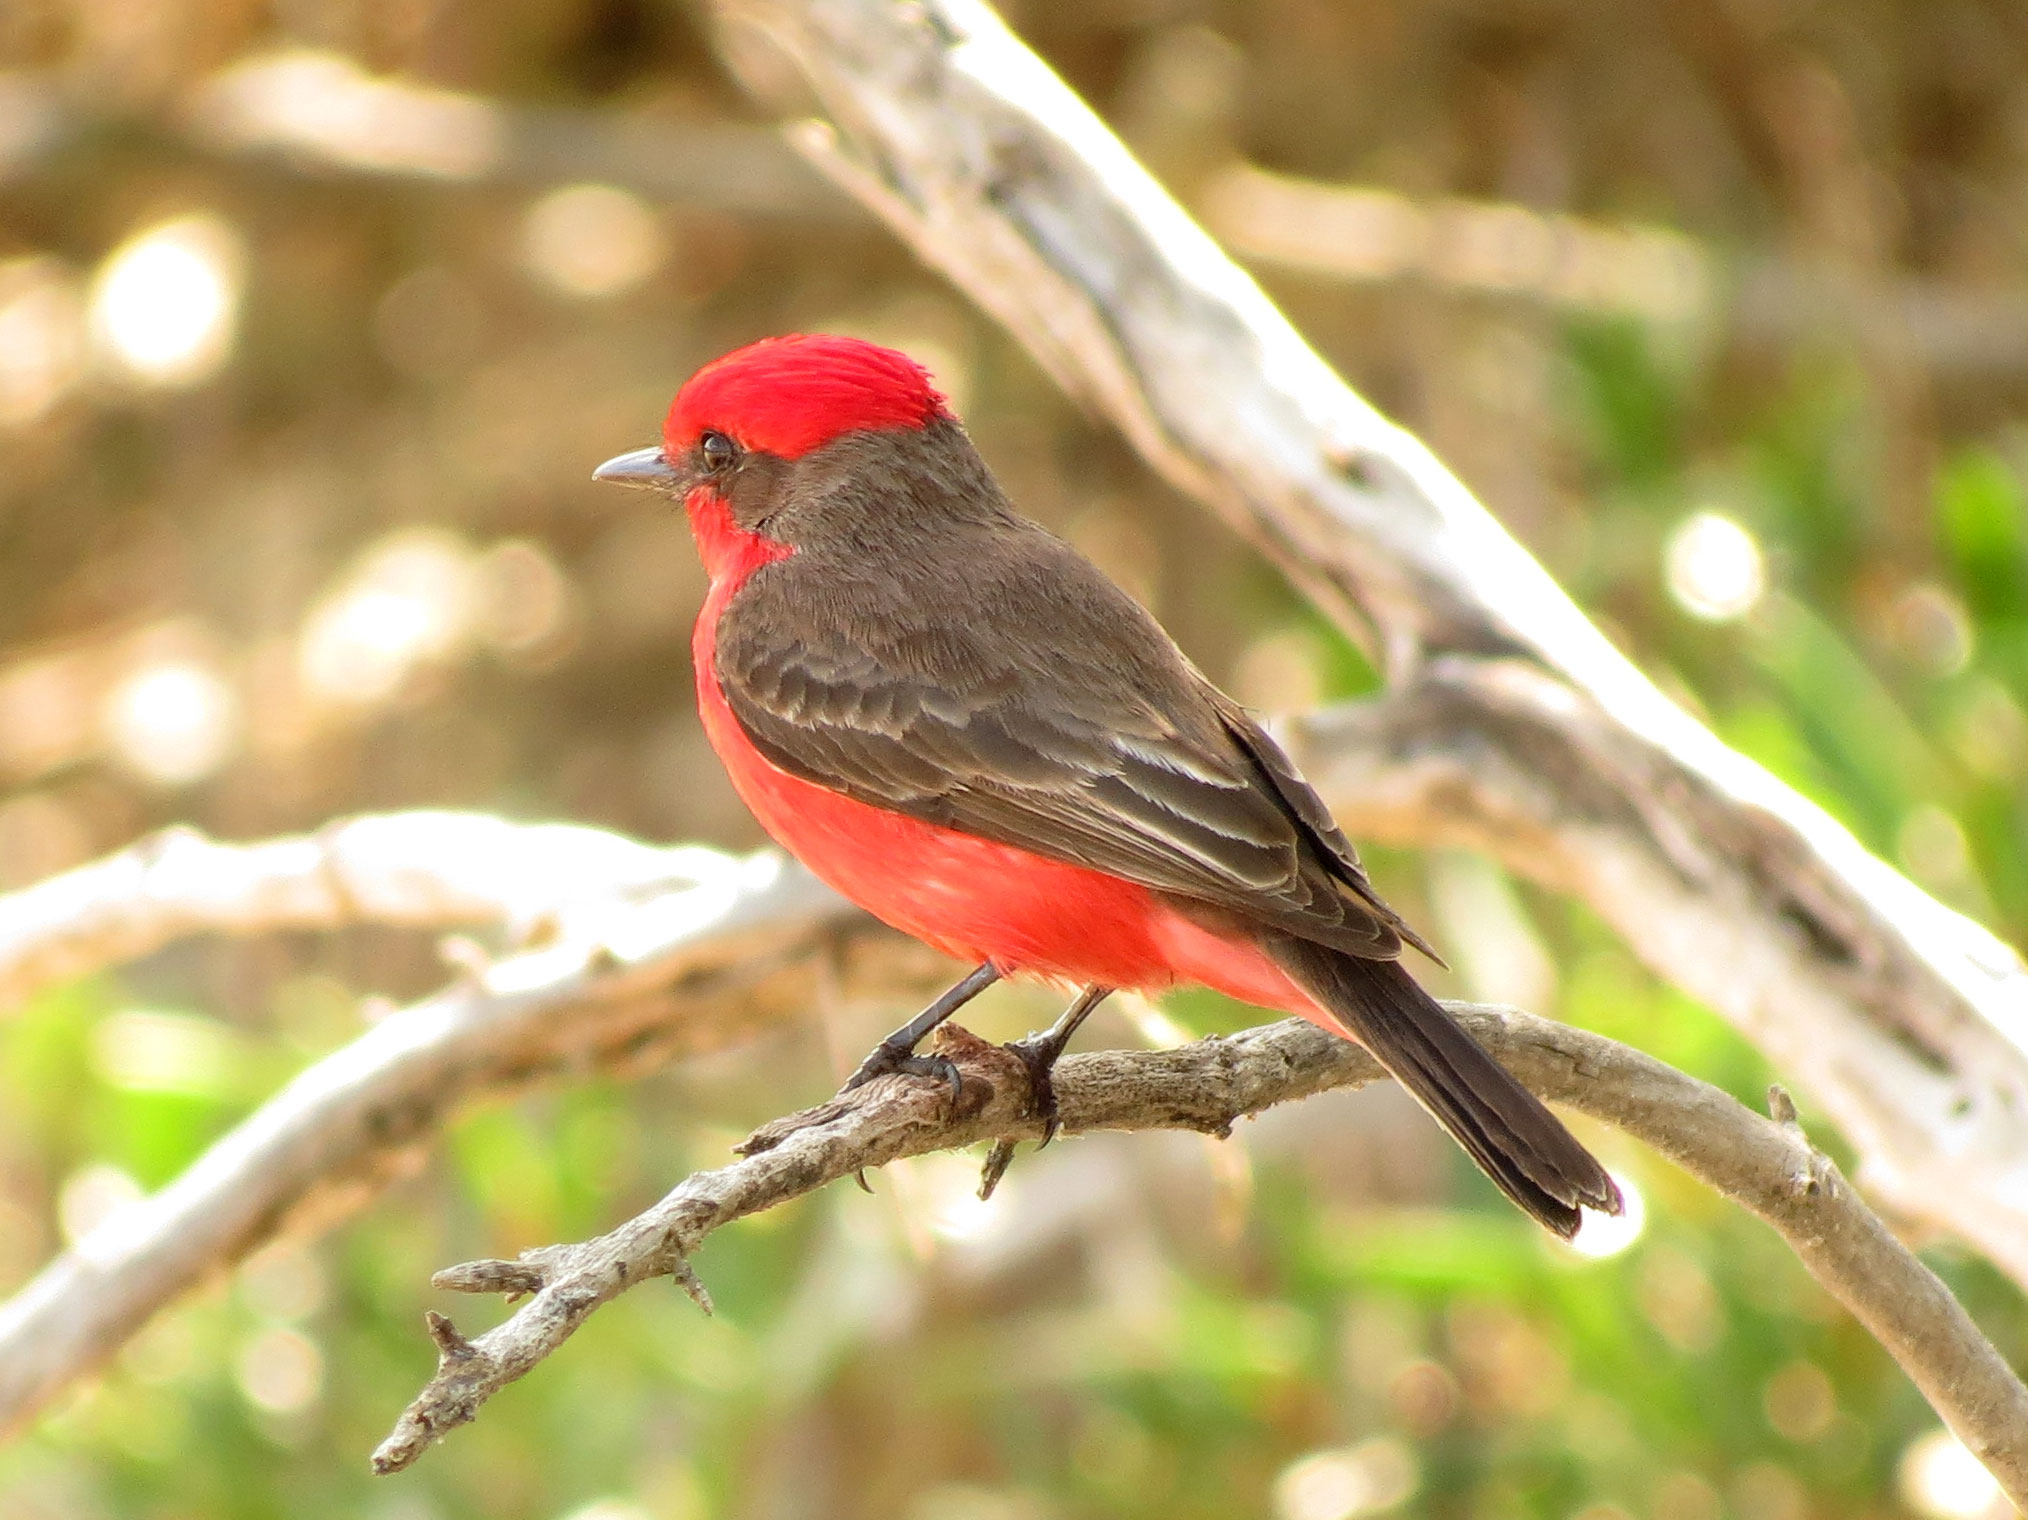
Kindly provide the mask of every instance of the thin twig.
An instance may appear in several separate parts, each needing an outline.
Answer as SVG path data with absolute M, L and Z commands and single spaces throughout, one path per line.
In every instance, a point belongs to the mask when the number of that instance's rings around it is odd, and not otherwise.
M 1776 1228 L 1810 1270 L 1887 1347 L 1951 1428 L 2018 1503 L 2028 1501 L 2028 1392 L 1938 1279 L 1868 1210 L 1828 1159 L 1812 1147 L 1779 1095 L 1776 1120 L 1758 1116 L 1719 1090 L 1612 1040 L 1509 1009 L 1453 1003 L 1449 1009 L 1532 1089 L 1636 1136 Z M 948 1025 L 938 1048 L 958 1063 L 965 1083 L 956 1102 L 941 1083 L 889 1077 L 756 1130 L 732 1165 L 692 1175 L 644 1213 L 591 1242 L 529 1251 L 516 1262 L 476 1261 L 436 1274 L 440 1289 L 532 1295 L 506 1322 L 470 1341 L 440 1314 L 429 1318 L 439 1369 L 373 1456 L 375 1471 L 397 1472 L 564 1343 L 595 1309 L 641 1281 L 672 1274 L 708 1306 L 686 1263 L 707 1236 L 721 1226 L 895 1159 L 992 1140 L 1040 1139 L 1022 1064 L 1006 1050 Z M 1284 1101 L 1385 1076 L 1367 1052 L 1297 1019 L 1168 1050 L 1103 1052 L 1067 1057 L 1054 1074 L 1064 1134 L 1177 1127 L 1223 1136 L 1237 1120 Z

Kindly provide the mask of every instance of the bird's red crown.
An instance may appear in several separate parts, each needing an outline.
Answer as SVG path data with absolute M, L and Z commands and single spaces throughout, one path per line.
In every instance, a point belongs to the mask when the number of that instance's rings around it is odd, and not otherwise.
M 819 334 L 794 334 L 764 339 L 726 354 L 701 368 L 680 389 L 665 422 L 664 442 L 671 459 L 689 450 L 705 430 L 723 431 L 745 447 L 795 459 L 848 432 L 866 429 L 921 427 L 952 414 L 923 367 L 900 352 L 853 338 Z

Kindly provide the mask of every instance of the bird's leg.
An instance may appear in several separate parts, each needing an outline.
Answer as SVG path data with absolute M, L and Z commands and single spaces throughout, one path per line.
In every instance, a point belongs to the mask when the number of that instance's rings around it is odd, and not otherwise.
M 1088 986 L 1048 1030 L 1008 1044 L 1004 1047 L 1020 1058 L 1027 1070 L 1034 1110 L 1043 1121 L 1045 1132 L 1041 1145 L 1046 1148 L 1058 1130 L 1058 1110 L 1052 1075 L 1053 1068 L 1081 1024 L 1115 989 L 1092 984 Z
M 949 1082 L 955 1099 L 962 1092 L 962 1078 L 955 1064 L 944 1057 L 917 1055 L 914 1048 L 958 1009 L 1000 978 L 1000 973 L 990 962 L 980 965 L 905 1024 L 884 1038 L 867 1056 L 839 1091 L 849 1091 L 883 1074 L 904 1073 L 933 1077 Z
M 1027 1069 L 1032 1105 L 1044 1123 L 1045 1133 L 1038 1149 L 1048 1145 L 1059 1129 L 1057 1104 L 1052 1075 L 1053 1068 L 1077 1028 L 1114 989 L 1093 984 L 1085 990 L 1048 1030 L 1003 1046 L 1019 1058 Z M 977 1195 L 982 1201 L 991 1197 L 1012 1161 L 1015 1148 L 1013 1141 L 1003 1138 L 994 1142 L 983 1166 Z

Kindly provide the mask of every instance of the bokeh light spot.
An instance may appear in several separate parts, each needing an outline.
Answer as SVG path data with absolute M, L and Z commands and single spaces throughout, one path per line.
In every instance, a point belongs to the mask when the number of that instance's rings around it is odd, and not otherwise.
M 316 1255 L 299 1243 L 285 1240 L 268 1246 L 245 1261 L 238 1270 L 239 1293 L 250 1309 L 264 1318 L 281 1323 L 295 1323 L 309 1318 L 321 1309 L 327 1297 L 328 1287 L 324 1271 Z
M 1412 1449 L 1396 1438 L 1381 1435 L 1349 1447 L 1316 1452 L 1302 1458 L 1283 1470 L 1274 1484 L 1275 1513 L 1279 1520 L 1347 1520 L 1391 1509 L 1413 1496 L 1420 1483 L 1420 1470 Z
M 1726 1320 L 1723 1300 L 1705 1267 L 1678 1247 L 1660 1242 L 1644 1254 L 1637 1283 L 1637 1299 L 1644 1315 L 1671 1348 L 1693 1356 L 1711 1350 L 1724 1333 Z
M 1806 1491 L 1800 1479 L 1786 1467 L 1770 1462 L 1751 1463 L 1739 1472 L 1730 1486 L 1732 1512 L 1758 1520 L 1807 1520 L 1809 1512 Z
M 1665 576 L 1670 595 L 1686 612 L 1705 621 L 1724 622 L 1742 618 L 1757 605 L 1765 590 L 1765 568 L 1761 549 L 1751 534 L 1736 521 L 1719 513 L 1706 511 L 1693 514 L 1671 534 L 1665 549 Z
M 1462 1390 L 1448 1368 L 1429 1358 L 1414 1358 L 1400 1365 L 1388 1381 L 1386 1391 L 1389 1408 L 1410 1434 L 1426 1440 L 1451 1423 L 1462 1405 Z
M 1948 1429 L 1938 1428 L 1913 1441 L 1905 1450 L 1898 1466 L 1898 1484 L 1903 1500 L 1919 1514 L 1933 1520 L 1982 1520 L 2010 1513 L 1996 1479 Z
M 103 718 L 106 735 L 115 758 L 136 775 L 162 785 L 188 784 L 213 773 L 230 754 L 240 730 L 240 710 L 236 693 L 214 669 L 192 660 L 168 660 L 142 666 L 118 682 L 107 695 Z
M 1655 1486 L 1651 1513 L 1654 1520 L 1723 1520 L 1724 1512 L 1723 1502 L 1716 1490 L 1699 1474 L 1686 1470 L 1677 1470 L 1664 1475 Z
M 66 1179 L 58 1194 L 58 1218 L 66 1243 L 74 1246 L 117 1217 L 140 1203 L 144 1196 L 140 1183 L 124 1170 L 109 1163 L 94 1163 L 81 1168 Z
M 1621 1254 L 1632 1247 L 1645 1231 L 1646 1209 L 1644 1196 L 1631 1178 L 1618 1172 L 1611 1172 L 1621 1191 L 1624 1207 L 1619 1215 L 1610 1215 L 1586 1209 L 1577 1235 L 1570 1243 L 1570 1249 L 1582 1256 L 1601 1259 Z
M 1968 882 L 1972 868 L 1971 845 L 1961 824 L 1951 813 L 1935 803 L 1922 803 L 1910 811 L 1897 832 L 1897 850 L 1903 862 L 1914 878 L 1933 891 L 1948 892 Z
M 655 1520 L 648 1509 L 637 1503 L 621 1498 L 607 1497 L 598 1499 L 569 1511 L 563 1520 Z
M 957 1154 L 940 1154 L 913 1158 L 908 1166 L 888 1169 L 911 1236 L 926 1234 L 950 1243 L 978 1239 L 990 1229 L 1005 1200 L 983 1201 L 977 1197 L 978 1173 L 976 1160 Z M 1009 1196 L 1018 1184 L 1012 1179 L 1004 1187 Z
M 477 570 L 480 586 L 480 632 L 487 642 L 504 654 L 529 662 L 563 652 L 575 613 L 575 594 L 569 577 L 543 545 L 531 539 L 507 539 L 489 547 L 479 559 Z
M 918 1493 L 904 1512 L 905 1520 L 1049 1520 L 1055 1512 L 1027 1493 L 971 1483 L 953 1482 L 937 1484 Z
M 285 148 L 354 168 L 459 180 L 480 177 L 498 164 L 506 130 L 498 107 L 469 94 L 427 88 L 369 74 L 345 54 L 317 49 L 291 48 L 272 54 L 252 56 L 222 71 L 195 95 L 189 119 L 200 135 L 229 148 Z
M 236 1090 L 241 1067 L 239 1040 L 228 1026 L 199 1016 L 135 1008 L 115 1014 L 101 1021 L 93 1032 L 92 1054 L 95 1071 L 109 1086 L 130 1091 L 173 1093 L 199 1097 L 226 1097 Z
M 1762 1394 L 1763 1411 L 1770 1426 L 1785 1439 L 1799 1443 L 1815 1441 L 1828 1433 L 1837 1415 L 1835 1391 L 1828 1375 L 1811 1361 L 1797 1360 L 1781 1368 L 1766 1381 Z
M 116 371 L 140 383 L 168 387 L 195 385 L 215 373 L 230 355 L 238 307 L 243 251 L 240 237 L 228 223 L 214 214 L 200 213 L 167 221 L 140 233 L 109 255 L 92 283 L 88 322 L 96 350 Z
M 1887 609 L 1888 632 L 1908 657 L 1936 678 L 1946 678 L 1960 674 L 1968 667 L 1976 647 L 1977 633 L 1965 604 L 1948 588 L 1923 581 L 1907 587 Z
M 2012 782 L 2028 771 L 2028 715 L 2019 699 L 2006 686 L 1989 676 L 1977 675 L 1970 680 L 1948 726 L 1947 740 L 1960 760 L 1983 780 L 2000 783 Z
M 250 1403 L 270 1413 L 287 1415 L 302 1411 L 314 1403 L 322 1392 L 324 1373 L 323 1356 L 316 1343 L 296 1330 L 273 1326 L 256 1334 L 242 1349 L 235 1367 L 237 1384 Z
M 204 1356 L 193 1313 L 185 1309 L 163 1314 L 153 1321 L 125 1347 L 120 1356 L 121 1368 L 144 1384 L 166 1385 L 176 1383 L 201 1368 Z
M 463 541 L 445 529 L 415 528 L 396 531 L 369 547 L 346 577 L 314 607 L 304 625 L 298 650 L 299 672 L 306 692 L 316 699 L 340 705 L 368 706 L 390 699 L 420 668 L 457 654 L 471 633 L 478 593 L 471 555 Z
M 607 184 L 575 184 L 552 191 L 535 202 L 526 213 L 521 232 L 523 261 L 538 280 L 562 295 L 581 299 L 600 299 L 619 295 L 640 285 L 659 268 L 667 252 L 667 241 L 656 212 L 635 194 Z

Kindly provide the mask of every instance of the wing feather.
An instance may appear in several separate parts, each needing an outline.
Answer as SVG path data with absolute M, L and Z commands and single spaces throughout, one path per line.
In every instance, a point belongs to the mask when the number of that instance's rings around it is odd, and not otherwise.
M 1392 958 L 1416 939 L 1374 894 L 1352 849 L 1316 795 L 1266 733 L 1192 668 L 1151 618 L 1067 547 L 1027 523 L 1018 525 L 1032 536 L 1015 556 L 981 551 L 956 557 L 946 582 L 931 581 L 950 605 L 924 605 L 921 577 L 905 601 L 804 553 L 762 568 L 732 599 L 716 632 L 715 672 L 733 715 L 758 749 L 781 768 L 866 802 L 1095 869 L 1371 958 Z

